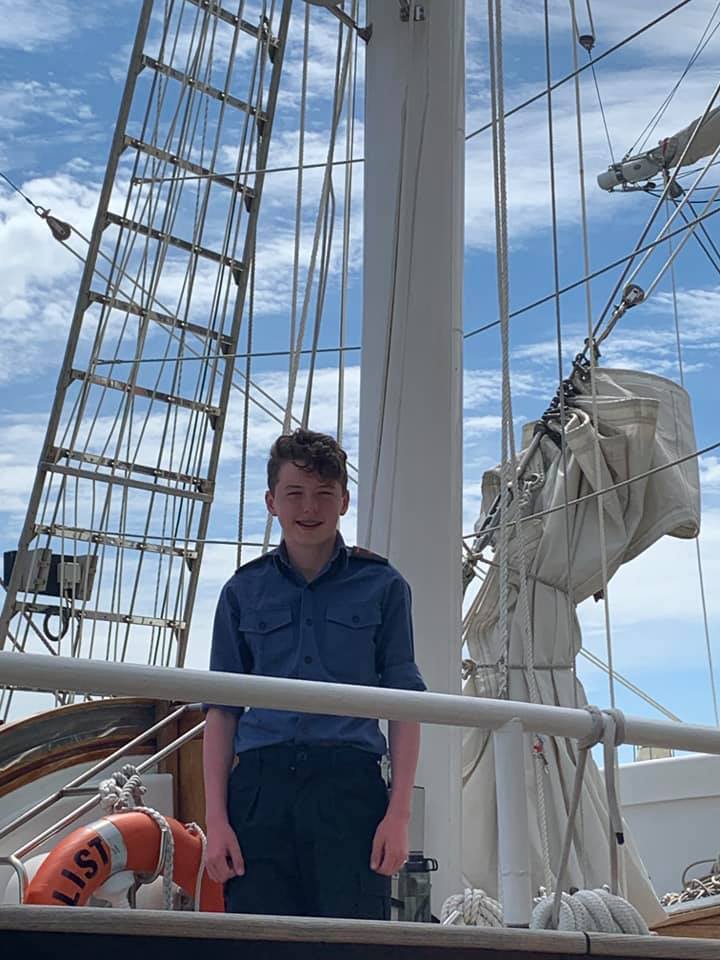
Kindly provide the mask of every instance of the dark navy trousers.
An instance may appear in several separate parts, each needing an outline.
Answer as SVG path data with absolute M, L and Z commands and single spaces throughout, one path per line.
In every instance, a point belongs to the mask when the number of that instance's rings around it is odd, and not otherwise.
M 232 878 L 225 884 L 225 903 L 227 912 L 297 916 L 390 919 L 390 879 L 373 872 L 369 866 L 374 831 L 386 812 L 388 798 L 377 755 L 353 747 L 282 745 L 244 751 L 231 775 L 228 790 L 229 820 L 237 835 L 245 861 L 245 876 Z

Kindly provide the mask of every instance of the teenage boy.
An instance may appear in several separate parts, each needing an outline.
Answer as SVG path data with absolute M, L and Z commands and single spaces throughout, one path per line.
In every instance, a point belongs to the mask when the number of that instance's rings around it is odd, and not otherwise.
M 411 798 L 419 747 L 419 723 L 389 721 L 392 791 L 389 801 L 379 764 L 387 745 L 376 720 L 213 705 L 208 707 L 204 741 L 208 873 L 224 885 L 227 912 L 378 919 L 390 918 L 390 878 L 407 859 Z M 410 593 L 407 583 L 385 559 L 359 548 L 347 548 L 336 528 L 348 508 L 346 454 L 332 437 L 299 428 L 274 442 L 268 464 L 267 508 L 279 521 L 283 536 L 279 547 L 242 566 L 223 588 L 216 612 L 210 666 L 213 670 L 424 691 L 425 685 L 414 661 Z

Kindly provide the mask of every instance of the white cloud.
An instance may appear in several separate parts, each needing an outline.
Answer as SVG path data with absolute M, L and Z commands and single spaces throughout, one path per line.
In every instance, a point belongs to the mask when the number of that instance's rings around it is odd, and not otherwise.
M 63 349 L 72 316 L 81 264 L 53 238 L 46 224 L 15 194 L 8 191 L 0 191 L 0 288 L 3 292 L 0 314 L 5 349 L 0 354 L 0 383 L 49 370 L 56 370 L 59 351 Z M 83 182 L 63 173 L 53 177 L 36 178 L 22 183 L 21 187 L 34 201 L 50 208 L 54 215 L 69 222 L 87 236 L 90 231 L 97 200 L 97 185 Z M 84 256 L 86 249 L 85 243 L 75 236 L 69 242 Z
M 41 83 L 35 80 L 20 81 L 16 80 L 0 90 L 0 131 L 5 135 L 33 127 L 40 121 L 50 122 L 66 128 L 82 125 L 93 119 L 94 115 L 90 107 L 85 101 L 85 95 L 82 90 L 66 87 L 56 82 Z
M 608 586 L 612 628 L 618 639 L 614 647 L 617 668 L 621 671 L 641 671 L 651 665 L 653 670 L 673 670 L 681 649 L 683 665 L 704 665 L 706 655 L 695 542 L 664 537 L 644 553 L 620 569 Z M 700 541 L 707 606 L 712 636 L 717 643 L 717 630 L 720 625 L 720 594 L 710 586 L 720 578 L 720 511 L 715 508 L 706 508 L 703 513 Z M 599 655 L 604 656 L 605 631 L 602 605 L 588 599 L 579 609 L 586 645 Z
M 702 488 L 705 493 L 720 493 L 720 458 L 710 455 L 700 459 L 700 475 Z
M 61 43 L 70 37 L 77 28 L 77 9 L 67 0 L 33 0 L 32 4 L 19 5 L 13 0 L 0 0 L 0 20 L 2 27 L 0 34 L 0 47 L 16 48 L 27 51 L 33 51 L 39 48 Z

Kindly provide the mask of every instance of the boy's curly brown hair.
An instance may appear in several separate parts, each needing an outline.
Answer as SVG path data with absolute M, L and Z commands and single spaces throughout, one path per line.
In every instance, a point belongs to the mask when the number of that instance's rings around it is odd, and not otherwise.
M 280 435 L 272 445 L 267 466 L 267 475 L 268 489 L 274 494 L 280 469 L 284 462 L 291 462 L 310 473 L 316 473 L 324 480 L 335 480 L 340 483 L 343 493 L 347 491 L 347 455 L 332 436 L 298 427 L 293 433 Z

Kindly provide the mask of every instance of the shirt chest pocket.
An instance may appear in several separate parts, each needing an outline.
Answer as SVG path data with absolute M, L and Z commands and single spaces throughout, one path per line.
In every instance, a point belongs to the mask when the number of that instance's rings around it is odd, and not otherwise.
M 241 610 L 239 627 L 252 652 L 254 667 L 253 672 L 260 675 L 284 677 L 290 676 L 295 666 L 296 654 L 291 608 L 286 605 Z
M 327 606 L 322 656 L 323 662 L 334 680 L 365 685 L 375 685 L 377 678 L 377 671 L 375 661 L 375 639 L 381 623 L 381 611 L 378 603 L 361 603 L 359 604 L 335 604 Z

